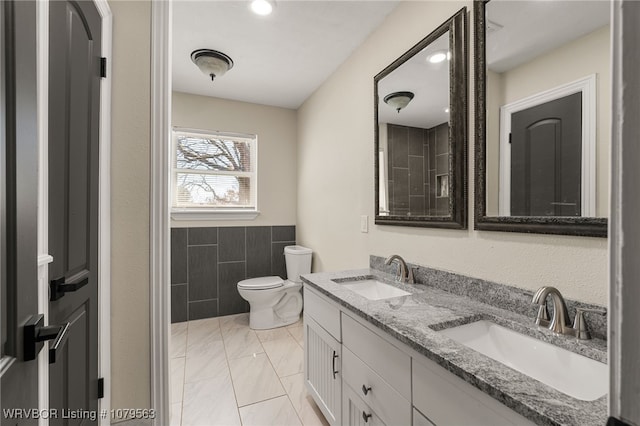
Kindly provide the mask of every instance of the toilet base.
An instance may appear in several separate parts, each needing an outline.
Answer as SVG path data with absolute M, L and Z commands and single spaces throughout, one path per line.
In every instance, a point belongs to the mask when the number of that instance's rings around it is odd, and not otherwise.
M 249 318 L 249 325 L 251 329 L 262 330 L 277 328 L 292 324 L 299 320 L 303 305 L 303 301 L 301 293 L 302 284 L 288 281 L 282 286 L 268 289 L 256 289 L 256 290 L 238 287 L 239 295 L 249 302 L 250 307 Z

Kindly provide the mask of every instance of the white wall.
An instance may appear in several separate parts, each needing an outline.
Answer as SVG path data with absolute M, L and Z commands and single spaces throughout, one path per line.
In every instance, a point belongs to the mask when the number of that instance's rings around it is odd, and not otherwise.
M 172 121 L 173 126 L 207 130 L 254 134 L 258 135 L 258 209 L 261 214 L 253 221 L 172 221 L 171 227 L 230 226 L 255 226 L 296 225 L 297 186 L 296 175 L 297 170 L 296 111 L 288 109 L 177 92 L 173 92 Z
M 150 29 L 151 3 L 146 1 L 109 1 L 113 16 L 112 103 L 111 215 L 111 332 L 112 408 L 143 408 L 150 406 L 149 273 L 149 194 L 150 178 L 149 169 L 150 147 Z
M 371 221 L 374 214 L 374 167 L 373 76 L 462 7 L 467 5 L 469 14 L 473 6 L 472 2 L 447 1 L 443 2 L 402 2 L 386 20 L 354 53 L 301 107 L 298 114 L 298 241 L 314 250 L 314 271 L 367 267 L 369 254 L 386 255 L 397 253 L 416 263 L 533 290 L 542 285 L 555 285 L 569 298 L 605 305 L 607 300 L 607 239 L 509 233 L 444 230 L 371 225 L 369 233 L 359 233 L 360 215 L 368 215 Z M 473 82 L 470 80 L 469 164 L 473 165 Z M 470 166 L 469 192 L 468 199 L 473 200 L 473 168 Z M 473 227 L 473 204 L 469 202 L 469 225 Z M 473 69 L 470 63 L 469 76 L 472 81 Z
M 488 94 L 486 98 L 486 167 L 488 171 L 486 178 L 486 214 L 489 216 L 495 216 L 499 215 L 499 194 L 498 190 L 499 186 L 500 144 L 499 145 L 500 131 L 499 127 L 500 119 L 500 108 L 504 103 L 504 92 L 503 81 L 501 75 L 492 71 L 487 68 L 486 75 L 486 89 Z

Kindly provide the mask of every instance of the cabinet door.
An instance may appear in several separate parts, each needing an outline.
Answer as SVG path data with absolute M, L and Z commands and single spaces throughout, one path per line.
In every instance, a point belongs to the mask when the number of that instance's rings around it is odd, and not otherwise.
M 385 426 L 385 425 L 372 409 L 365 403 L 351 387 L 345 384 L 343 387 L 343 424 L 351 426 Z
M 413 426 L 435 426 L 434 424 L 417 410 L 413 407 Z
M 335 425 L 341 424 L 340 420 L 342 374 L 341 373 L 341 344 L 311 318 L 305 314 L 304 320 L 305 340 L 305 381 L 307 389 L 316 402 L 330 424 Z

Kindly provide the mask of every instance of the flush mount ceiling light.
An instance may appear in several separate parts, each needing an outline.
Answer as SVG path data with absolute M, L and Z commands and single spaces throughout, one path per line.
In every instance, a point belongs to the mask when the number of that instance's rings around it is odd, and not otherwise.
M 450 52 L 445 50 L 441 50 L 443 51 L 439 51 L 435 52 L 427 57 L 427 61 L 433 64 L 441 63 L 445 60 L 451 59 L 450 58 Z
M 384 102 L 393 108 L 399 113 L 401 109 L 405 108 L 414 97 L 414 93 L 406 91 L 401 92 L 395 92 L 388 95 L 384 97 Z
M 250 3 L 250 7 L 253 12 L 259 15 L 264 16 L 271 14 L 275 6 L 275 1 L 271 0 L 254 0 Z
M 210 76 L 212 81 L 213 81 L 215 77 L 222 77 L 226 72 L 232 68 L 234 64 L 232 59 L 227 55 L 221 52 L 209 49 L 199 49 L 191 52 L 191 59 L 203 73 Z

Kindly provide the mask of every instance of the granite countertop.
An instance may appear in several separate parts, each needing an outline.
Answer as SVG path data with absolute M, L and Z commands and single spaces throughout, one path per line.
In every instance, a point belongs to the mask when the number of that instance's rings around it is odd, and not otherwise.
M 593 401 L 580 401 L 458 343 L 436 331 L 442 329 L 486 319 L 524 334 L 549 342 L 598 361 L 607 362 L 606 342 L 599 339 L 581 341 L 565 336 L 557 336 L 550 331 L 536 326 L 533 318 L 499 308 L 441 290 L 427 284 L 406 285 L 395 282 L 392 275 L 373 269 L 362 269 L 327 273 L 315 273 L 302 276 L 304 282 L 358 316 L 412 348 L 534 422 L 545 425 L 604 425 L 607 420 L 607 395 Z M 343 287 L 333 280 L 355 277 L 365 278 L 371 276 L 411 293 L 412 295 L 377 301 L 367 299 Z

